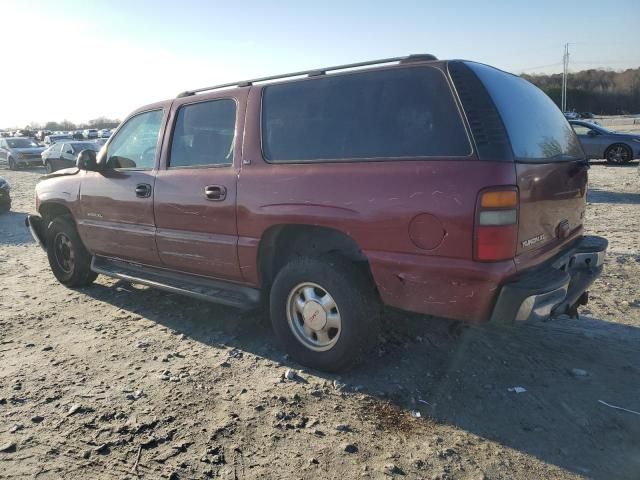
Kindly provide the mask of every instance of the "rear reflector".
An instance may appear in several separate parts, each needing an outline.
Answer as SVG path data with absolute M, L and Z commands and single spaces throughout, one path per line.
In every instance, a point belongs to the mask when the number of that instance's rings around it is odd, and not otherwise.
M 512 259 L 515 255 L 517 246 L 518 223 L 518 193 L 516 187 L 502 187 L 494 190 L 481 192 L 478 196 L 474 241 L 474 259 L 480 261 L 496 261 Z
M 494 261 L 510 259 L 514 257 L 516 249 L 517 237 L 517 225 L 511 225 L 507 226 L 485 226 L 477 227 L 475 239 L 475 259 L 483 261 Z

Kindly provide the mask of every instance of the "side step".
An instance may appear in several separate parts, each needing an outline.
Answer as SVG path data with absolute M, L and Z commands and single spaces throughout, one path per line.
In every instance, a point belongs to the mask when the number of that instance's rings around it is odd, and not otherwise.
M 259 304 L 260 296 L 260 290 L 254 288 L 193 275 L 183 274 L 166 270 L 99 256 L 94 256 L 90 268 L 97 273 L 131 282 L 145 285 L 167 291 L 192 297 L 203 300 L 247 310 L 254 308 Z

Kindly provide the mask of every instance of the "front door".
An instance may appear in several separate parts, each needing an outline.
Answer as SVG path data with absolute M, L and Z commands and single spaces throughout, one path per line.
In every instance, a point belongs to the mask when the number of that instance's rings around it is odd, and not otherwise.
M 571 125 L 577 135 L 585 153 L 588 158 L 600 158 L 602 157 L 600 145 L 601 141 L 598 131 L 585 125 L 573 123 Z
M 228 280 L 241 280 L 237 253 L 236 192 L 246 94 L 244 89 L 231 94 L 225 92 L 175 100 L 169 124 L 173 129 L 173 133 L 165 139 L 163 163 L 157 175 L 154 200 L 155 204 L 156 240 L 161 260 L 166 267 L 184 272 Z
M 158 146 L 161 141 L 161 133 L 166 120 L 163 107 L 136 114 L 125 122 L 107 146 L 107 151 L 101 159 L 106 166 L 98 172 L 84 172 L 80 190 L 80 199 L 81 217 L 77 222 L 80 235 L 90 251 L 96 254 L 128 260 L 151 265 L 159 265 L 160 261 L 155 243 L 155 228 L 153 206 L 154 190 L 158 159 Z

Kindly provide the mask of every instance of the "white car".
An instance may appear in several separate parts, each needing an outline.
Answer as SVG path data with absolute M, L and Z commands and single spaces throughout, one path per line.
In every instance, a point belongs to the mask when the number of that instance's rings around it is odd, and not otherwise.
M 83 137 L 86 139 L 91 139 L 98 138 L 98 130 L 96 129 L 85 129 L 83 132 Z
M 108 138 L 111 136 L 112 132 L 112 130 L 110 129 L 103 129 L 98 131 L 98 137 L 96 138 Z

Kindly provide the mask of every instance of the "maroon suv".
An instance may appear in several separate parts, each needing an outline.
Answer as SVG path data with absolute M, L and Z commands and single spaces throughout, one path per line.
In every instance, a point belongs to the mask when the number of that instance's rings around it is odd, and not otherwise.
M 84 151 L 75 167 L 46 177 L 36 188 L 37 215 L 28 216 L 28 227 L 47 252 L 53 273 L 65 286 L 76 287 L 90 284 L 99 273 L 203 299 L 249 308 L 267 299 L 274 330 L 292 356 L 305 365 L 332 371 L 347 366 L 369 346 L 381 305 L 472 322 L 515 322 L 572 312 L 587 299 L 585 291 L 601 271 L 608 241 L 583 234 L 588 163 L 573 130 L 545 93 L 521 78 L 482 64 L 460 60 L 440 61 L 429 55 L 416 55 L 264 78 L 184 92 L 176 98 L 142 107 L 126 119 L 99 153 Z

